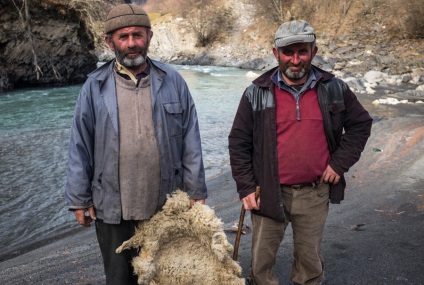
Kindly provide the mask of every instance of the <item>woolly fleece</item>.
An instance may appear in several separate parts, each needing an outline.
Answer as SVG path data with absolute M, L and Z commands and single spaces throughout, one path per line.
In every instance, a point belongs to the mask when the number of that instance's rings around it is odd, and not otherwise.
M 210 285 L 245 285 L 244 279 L 238 277 L 241 273 L 241 266 L 230 257 L 234 247 L 228 241 L 223 229 L 221 220 L 216 217 L 214 210 L 208 206 L 196 203 L 191 207 L 188 195 L 180 189 L 169 196 L 162 210 L 147 221 L 140 223 L 133 237 L 129 240 L 124 242 L 115 252 L 120 253 L 125 249 L 134 248 L 140 249 L 140 254 L 132 260 L 135 272 L 138 276 L 138 284 L 149 285 L 191 285 L 195 284 Z

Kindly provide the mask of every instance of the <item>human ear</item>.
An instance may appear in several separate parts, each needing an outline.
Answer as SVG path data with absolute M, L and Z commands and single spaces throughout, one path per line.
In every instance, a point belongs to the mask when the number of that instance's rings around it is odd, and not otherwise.
M 105 40 L 108 45 L 112 51 L 114 51 L 114 47 L 111 37 L 110 37 L 106 35 L 105 38 Z
M 279 58 L 278 51 L 274 46 L 273 49 L 273 53 L 276 59 L 278 60 Z

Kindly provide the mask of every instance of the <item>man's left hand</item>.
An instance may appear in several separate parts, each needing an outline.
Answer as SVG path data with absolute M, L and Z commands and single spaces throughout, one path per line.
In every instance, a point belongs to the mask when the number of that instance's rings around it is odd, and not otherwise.
M 334 171 L 330 165 L 328 165 L 320 179 L 320 183 L 338 184 L 336 183 L 338 183 L 340 179 L 340 175 L 339 175 Z

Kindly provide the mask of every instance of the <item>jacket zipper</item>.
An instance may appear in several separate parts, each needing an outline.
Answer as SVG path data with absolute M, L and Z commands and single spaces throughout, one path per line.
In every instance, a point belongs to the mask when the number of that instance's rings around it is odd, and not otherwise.
M 300 113 L 300 109 L 299 100 L 300 96 L 297 96 L 296 101 L 296 116 L 298 121 L 302 120 L 301 119 Z

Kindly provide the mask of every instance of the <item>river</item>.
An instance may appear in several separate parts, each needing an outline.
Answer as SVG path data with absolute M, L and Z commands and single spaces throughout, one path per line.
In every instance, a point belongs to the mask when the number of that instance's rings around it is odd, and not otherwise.
M 81 85 L 67 86 L 69 87 L 23 89 L 2 93 L 0 99 L 0 260 L 19 253 L 24 248 L 56 236 L 64 235 L 78 227 L 72 213 L 67 210 L 64 195 L 64 188 L 66 180 L 67 159 L 70 129 L 75 102 Z M 239 101 L 244 90 L 260 72 L 224 67 L 202 66 L 174 66 L 187 81 L 197 108 L 203 149 L 203 155 L 207 179 L 215 177 L 229 170 L 229 161 L 227 145 L 227 138 Z M 401 108 L 385 105 L 375 106 L 371 102 L 389 90 L 379 90 L 379 94 L 372 95 L 358 94 L 360 100 L 377 121 L 381 119 L 415 113 L 422 114 L 422 106 L 410 104 Z M 392 87 L 391 94 L 408 88 Z
M 64 186 L 66 182 L 67 158 L 70 128 L 76 99 L 81 85 L 67 86 L 69 87 L 23 89 L 2 93 L 0 99 L 0 254 L 19 252 L 22 247 L 74 229 L 77 225 L 72 214 L 66 208 L 64 196 Z M 196 105 L 198 114 L 207 180 L 229 169 L 229 160 L 227 146 L 227 137 L 239 101 L 244 89 L 250 83 L 252 71 L 230 68 L 206 66 L 174 66 L 187 81 Z

